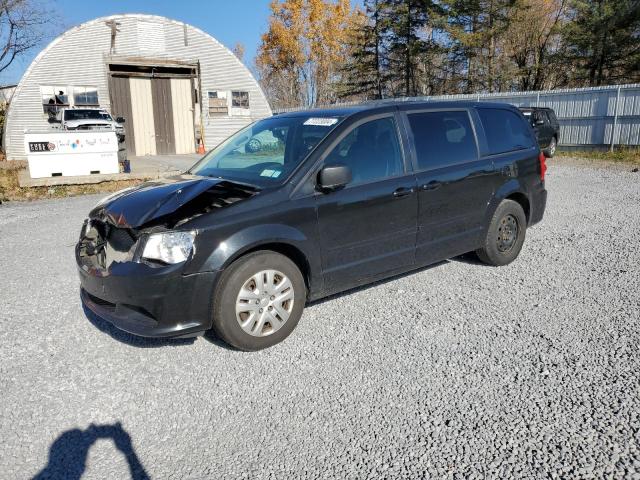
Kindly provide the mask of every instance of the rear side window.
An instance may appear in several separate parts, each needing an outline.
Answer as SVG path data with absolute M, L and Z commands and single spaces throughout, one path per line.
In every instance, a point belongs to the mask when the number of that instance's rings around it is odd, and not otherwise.
M 477 158 L 477 150 L 475 140 L 468 113 L 464 111 L 439 111 L 434 112 L 409 113 L 408 118 L 414 139 L 417 157 L 418 169 L 423 170 L 472 161 Z
M 530 136 L 528 128 L 522 117 L 511 111 L 505 109 L 479 108 L 478 112 L 485 131 L 488 144 L 489 152 L 491 155 L 524 149 L 533 146 L 532 140 Z

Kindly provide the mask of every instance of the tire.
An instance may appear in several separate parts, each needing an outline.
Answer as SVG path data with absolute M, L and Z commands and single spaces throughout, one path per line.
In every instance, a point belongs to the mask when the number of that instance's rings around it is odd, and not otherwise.
M 550 158 L 554 157 L 557 147 L 557 141 L 555 137 L 552 137 L 552 138 L 549 145 L 546 149 L 543 150 L 543 155 L 544 153 L 545 157 Z
M 517 202 L 510 200 L 503 200 L 496 209 L 489 226 L 483 246 L 475 252 L 479 259 L 483 262 L 489 265 L 496 266 L 502 266 L 510 263 L 517 258 L 520 252 L 526 236 L 526 217 L 522 206 Z
M 289 258 L 276 252 L 264 250 L 248 254 L 233 262 L 223 273 L 215 290 L 213 302 L 213 329 L 217 336 L 233 347 L 245 351 L 255 351 L 270 347 L 284 340 L 295 328 L 303 312 L 307 294 L 303 275 L 295 264 Z

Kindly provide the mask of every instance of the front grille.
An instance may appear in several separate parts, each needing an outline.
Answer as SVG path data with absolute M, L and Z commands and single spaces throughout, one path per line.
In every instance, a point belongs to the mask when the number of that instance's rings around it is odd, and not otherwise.
M 109 227 L 107 234 L 107 241 L 112 248 L 117 251 L 122 252 L 128 252 L 135 243 L 136 239 L 131 234 L 130 230 L 121 228 Z
M 93 266 L 103 269 L 108 269 L 113 262 L 122 262 L 132 260 L 137 240 L 136 233 L 129 229 L 115 227 L 108 223 L 97 220 L 91 220 L 90 227 L 80 241 L 80 256 Z

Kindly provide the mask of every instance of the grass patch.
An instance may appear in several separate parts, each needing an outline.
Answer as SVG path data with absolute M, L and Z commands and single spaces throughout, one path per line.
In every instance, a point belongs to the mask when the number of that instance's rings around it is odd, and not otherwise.
M 129 187 L 137 185 L 144 182 L 144 180 L 132 180 L 110 181 L 93 184 L 49 186 L 33 187 L 20 187 L 18 180 L 19 172 L 25 168 L 21 165 L 7 165 L 0 165 L 0 201 L 18 201 L 44 199 L 56 198 L 101 193 L 111 193 Z
M 592 160 L 613 162 L 617 163 L 640 164 L 640 148 L 622 147 L 620 148 L 616 148 L 613 152 L 607 151 L 586 151 L 564 152 L 561 153 L 562 156 L 571 157 L 577 157 Z

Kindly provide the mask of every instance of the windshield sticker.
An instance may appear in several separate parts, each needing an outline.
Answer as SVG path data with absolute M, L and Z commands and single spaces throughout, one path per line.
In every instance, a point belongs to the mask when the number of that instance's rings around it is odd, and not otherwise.
M 280 176 L 282 172 L 280 171 L 275 170 L 271 169 L 264 169 L 260 174 L 260 176 L 264 177 L 277 178 Z
M 304 125 L 323 126 L 331 126 L 337 123 L 338 119 L 337 118 L 317 117 L 311 117 L 304 122 Z

